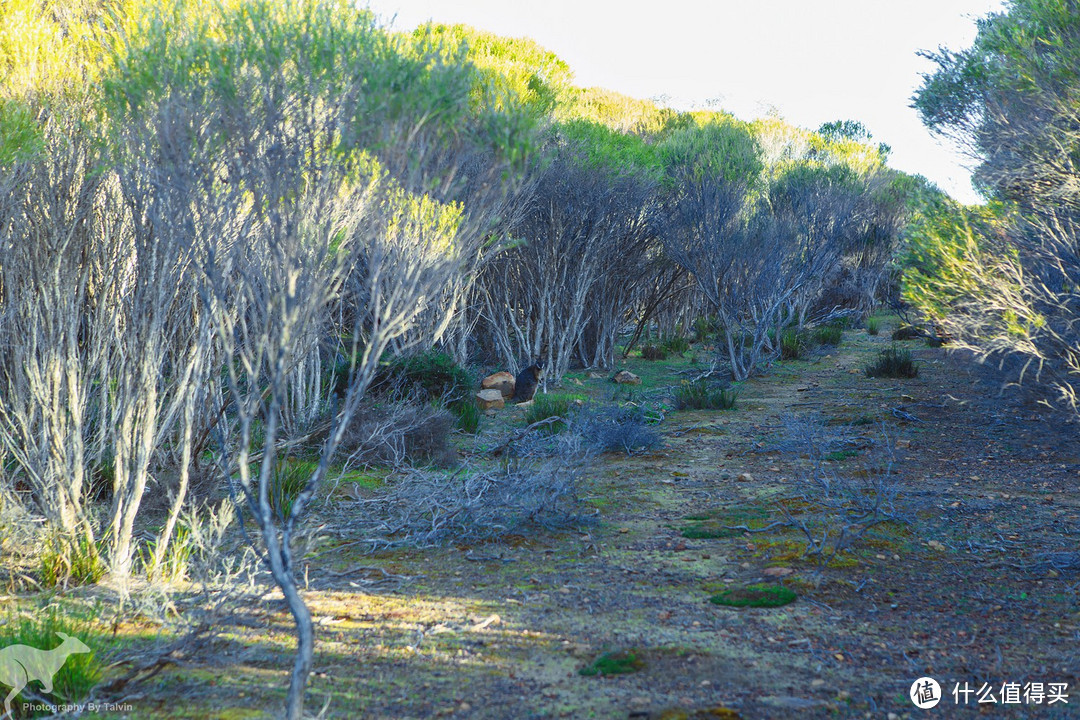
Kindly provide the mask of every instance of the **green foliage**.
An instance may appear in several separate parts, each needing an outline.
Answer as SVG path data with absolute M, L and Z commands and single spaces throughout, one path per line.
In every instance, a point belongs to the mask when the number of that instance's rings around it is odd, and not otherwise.
M 660 347 L 672 354 L 679 356 L 690 350 L 690 343 L 688 339 L 681 334 L 678 333 L 661 340 Z
M 735 408 L 737 397 L 737 391 L 732 388 L 728 388 L 712 384 L 703 379 L 692 382 L 684 382 L 674 390 L 674 405 L 678 410 L 701 409 L 714 409 L 731 410 Z
M 867 318 L 866 325 L 866 330 L 869 336 L 877 336 L 880 331 L 880 326 L 881 322 L 879 318 L 871 316 L 872 317 Z
M 158 546 L 158 541 L 154 539 L 147 540 L 144 546 L 140 547 L 138 553 L 139 564 L 148 580 L 152 582 L 160 579 L 169 582 L 178 582 L 187 578 L 188 566 L 193 550 L 190 528 L 187 524 L 177 524 L 173 536 L 159 565 L 154 567 L 153 562 L 154 554 Z
M 403 395 L 417 394 L 420 400 L 441 402 L 452 408 L 459 408 L 465 401 L 473 381 L 468 371 L 456 363 L 450 355 L 441 351 L 432 350 L 410 355 L 398 356 L 382 367 L 372 387 L 374 391 L 390 390 Z
M 637 175 L 656 181 L 661 180 L 663 172 L 662 159 L 656 146 L 637 136 L 619 132 L 599 123 L 581 119 L 574 119 L 558 124 L 554 130 L 560 142 L 575 151 L 585 166 L 599 170 L 611 176 Z
M 710 602 L 719 605 L 730 607 L 744 607 L 771 608 L 783 606 L 793 602 L 797 599 L 797 594 L 792 590 L 784 586 L 756 585 L 750 585 L 745 587 L 726 590 L 710 598 Z
M 60 632 L 78 639 L 91 648 L 91 652 L 71 654 L 53 677 L 53 694 L 45 695 L 37 681 L 31 681 L 27 689 L 41 695 L 58 704 L 75 704 L 83 701 L 102 678 L 104 666 L 94 650 L 95 646 L 101 646 L 101 639 L 93 630 L 89 622 L 76 620 L 61 615 L 55 606 L 51 606 L 44 611 L 35 613 L 33 617 L 10 615 L 0 626 L 0 648 L 19 644 L 42 650 L 54 649 L 63 643 L 63 639 L 56 634 Z M 52 715 L 48 713 L 26 712 L 23 707 L 23 701 L 17 696 L 12 702 L 13 718 L 27 718 Z
M 275 461 L 269 483 L 268 493 L 271 507 L 281 521 L 286 520 L 290 515 L 294 502 L 304 489 L 317 468 L 317 463 L 290 457 L 280 457 Z M 258 474 L 259 466 L 255 464 L 252 468 L 252 474 Z
M 43 586 L 48 587 L 95 584 L 105 576 L 107 570 L 99 545 L 80 531 L 73 537 L 56 532 L 49 535 L 45 540 L 38 556 L 40 576 Z
M 562 419 L 542 427 L 542 432 L 549 434 L 557 434 L 566 428 L 565 420 L 569 417 L 572 408 L 581 402 L 581 398 L 577 396 L 568 394 L 551 394 L 538 394 L 526 410 L 524 417 L 527 426 L 548 418 L 556 417 Z
M 865 374 L 869 377 L 875 378 L 879 377 L 888 378 L 915 378 L 918 374 L 918 365 L 913 361 L 911 351 L 907 348 L 894 345 L 880 351 L 875 361 L 865 367 Z
M 638 136 L 650 140 L 656 140 L 676 129 L 692 124 L 693 120 L 688 114 L 657 106 L 654 102 L 630 97 L 619 93 L 601 88 L 573 88 L 568 94 L 566 101 L 556 108 L 556 118 L 561 121 L 585 120 L 605 126 L 615 131 Z
M 601 676 L 633 673 L 639 671 L 645 667 L 645 663 L 634 650 L 604 652 L 587 666 L 578 671 L 581 676 Z
M 792 360 L 799 359 L 806 352 L 807 346 L 806 336 L 803 332 L 796 328 L 786 328 L 781 333 L 779 343 L 781 360 Z
M 729 116 L 710 114 L 705 120 L 676 130 L 661 142 L 660 149 L 664 164 L 670 176 L 680 182 L 695 182 L 707 178 L 716 179 L 749 187 L 755 183 L 763 168 L 760 149 L 750 126 Z
M 568 65 L 556 55 L 527 38 L 509 38 L 461 24 L 453 25 L 436 24 L 419 28 L 414 35 L 419 38 L 435 40 L 450 51 L 459 51 L 478 68 L 481 81 L 475 90 L 483 106 L 499 106 L 509 101 L 527 106 L 536 116 L 545 116 L 559 106 L 564 105 L 571 90 L 572 73 Z
M 482 414 L 479 408 L 475 403 L 466 401 L 457 404 L 450 409 L 457 415 L 456 427 L 463 432 L 470 434 L 476 434 L 479 430 Z
M 817 344 L 822 345 L 826 345 L 837 346 L 841 344 L 843 333 L 843 328 L 838 324 L 829 324 L 816 327 L 814 331 L 814 339 Z

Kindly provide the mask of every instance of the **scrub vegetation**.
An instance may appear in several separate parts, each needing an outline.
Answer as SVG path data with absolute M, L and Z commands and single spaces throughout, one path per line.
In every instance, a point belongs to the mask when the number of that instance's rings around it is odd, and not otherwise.
M 852 119 L 803 130 L 775 117 L 746 122 L 720 110 L 683 112 L 597 88 L 578 88 L 566 63 L 536 43 L 455 24 L 395 32 L 346 0 L 0 0 L 0 580 L 7 613 L 0 637 L 45 649 L 76 633 L 94 651 L 70 662 L 52 695 L 33 682 L 17 702 L 125 702 L 132 717 L 737 717 L 850 717 L 908 712 L 905 684 L 916 677 L 1017 680 L 1042 666 L 1046 682 L 1077 682 L 1076 422 L 1080 352 L 1080 191 L 1079 10 L 1070 2 L 1016 0 L 981 22 L 972 48 L 926 53 L 935 65 L 913 99 L 927 126 L 969 148 L 987 204 L 965 208 L 921 178 L 888 167 L 888 150 Z M 531 402 L 477 396 L 482 377 L 542 368 Z

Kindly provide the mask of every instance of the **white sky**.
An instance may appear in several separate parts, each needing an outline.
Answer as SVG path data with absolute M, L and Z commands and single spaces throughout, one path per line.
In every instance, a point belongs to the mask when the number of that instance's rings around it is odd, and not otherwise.
M 975 19 L 1002 7 L 1000 0 L 666 0 L 654 3 L 599 0 L 370 0 L 369 5 L 384 20 L 396 15 L 393 27 L 404 31 L 430 19 L 446 23 L 464 23 L 503 35 L 532 38 L 568 62 L 578 85 L 603 87 L 641 98 L 665 97 L 676 108 L 705 107 L 710 100 L 720 99 L 719 107 L 745 119 L 762 116 L 774 107 L 790 123 L 813 129 L 830 120 L 859 119 L 878 140 L 893 146 L 890 166 L 926 176 L 961 201 L 976 202 L 965 160 L 932 137 L 909 106 L 911 96 L 932 64 L 916 56 L 918 49 L 967 48 L 975 37 Z

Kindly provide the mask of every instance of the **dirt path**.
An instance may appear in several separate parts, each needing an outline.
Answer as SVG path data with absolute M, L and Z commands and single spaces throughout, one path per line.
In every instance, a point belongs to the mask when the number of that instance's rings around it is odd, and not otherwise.
M 316 671 L 310 685 L 313 708 L 329 697 L 329 718 L 610 718 L 967 717 L 1068 717 L 1080 704 L 1080 614 L 1078 608 L 1080 510 L 1076 491 L 1080 459 L 1075 425 L 1021 399 L 997 397 L 976 368 L 937 350 L 909 343 L 922 365 L 918 379 L 871 380 L 860 369 L 888 340 L 849 330 L 841 347 L 808 360 L 786 363 L 742 388 L 738 410 L 673 413 L 663 424 L 665 448 L 647 457 L 604 457 L 583 492 L 600 521 L 578 532 L 509 538 L 498 544 L 371 556 L 338 551 L 324 573 L 312 566 L 307 598 L 319 624 Z M 817 576 L 790 530 L 706 540 L 684 538 L 685 516 L 725 508 L 750 508 L 776 519 L 774 499 L 794 487 L 805 462 L 777 441 L 793 412 L 872 440 L 883 423 L 897 452 L 898 512 L 909 522 L 885 526 Z M 272 598 L 222 635 L 211 658 L 167 672 L 137 700 L 138 717 L 242 718 L 267 716 L 264 709 L 280 704 L 292 646 L 287 615 Z M 1070 684 L 1069 705 L 979 705 L 955 706 L 951 692 L 956 682 L 978 688 L 1031 681 Z M 759 582 L 780 582 L 800 593 L 795 603 L 775 609 L 728 609 L 707 602 L 719 590 Z M 605 650 L 632 650 L 645 664 L 638 673 L 609 677 L 582 677 L 580 669 Z M 937 678 L 947 696 L 935 711 L 917 710 L 907 697 L 912 681 L 925 674 Z M 630 361 L 654 389 L 675 384 L 674 366 Z M 371 565 L 407 578 L 398 587 L 371 588 Z M 837 457 L 836 471 L 857 474 L 860 457 Z M 604 381 L 579 377 L 600 392 Z

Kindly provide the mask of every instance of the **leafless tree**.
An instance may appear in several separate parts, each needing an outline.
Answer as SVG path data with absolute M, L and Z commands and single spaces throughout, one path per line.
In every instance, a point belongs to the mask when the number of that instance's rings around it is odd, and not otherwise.
M 632 293 L 602 294 L 608 282 L 634 283 L 631 269 L 642 265 L 652 236 L 650 201 L 652 187 L 648 182 L 633 176 L 614 177 L 608 171 L 587 167 L 583 159 L 564 149 L 561 155 L 536 172 L 540 173 L 531 202 L 511 231 L 518 244 L 488 263 L 478 279 L 483 306 L 483 336 L 489 339 L 512 372 L 519 370 L 519 362 L 547 353 L 549 373 L 556 378 L 565 373 L 589 323 L 597 323 L 596 347 L 588 348 L 586 361 L 609 356 L 615 333 L 630 304 Z
M 4 452 L 14 459 L 32 491 L 38 509 L 66 535 L 82 530 L 92 542 L 93 530 L 84 511 L 89 466 L 103 447 L 101 408 L 103 388 L 97 383 L 108 346 L 108 327 L 103 325 L 105 315 L 91 311 L 104 302 L 114 280 L 106 250 L 113 220 L 99 215 L 104 179 L 93 171 L 95 159 L 89 143 L 70 136 L 64 127 L 49 125 L 46 151 L 38 158 L 22 162 L 0 186 L 0 439 Z

